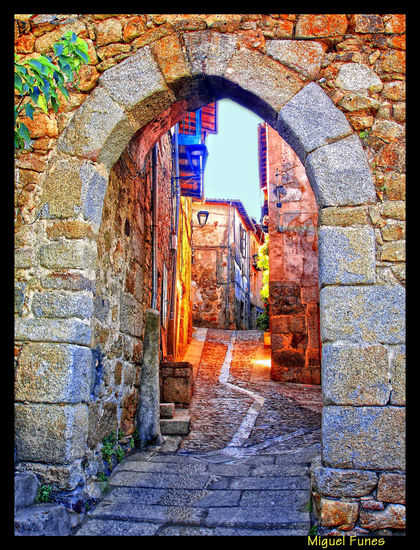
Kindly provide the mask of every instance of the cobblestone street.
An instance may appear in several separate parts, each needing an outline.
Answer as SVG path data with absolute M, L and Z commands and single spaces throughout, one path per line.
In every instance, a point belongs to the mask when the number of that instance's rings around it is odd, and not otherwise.
M 278 383 L 270 380 L 270 350 L 264 347 L 261 331 L 233 331 L 210 329 L 195 329 L 193 344 L 201 341 L 202 349 L 190 411 L 191 429 L 188 436 L 166 437 L 163 444 L 131 455 L 115 468 L 109 480 L 109 490 L 93 510 L 88 513 L 77 535 L 154 535 L 161 536 L 180 535 L 227 536 L 242 535 L 307 535 L 310 527 L 310 516 L 308 505 L 310 499 L 309 464 L 320 451 L 321 389 L 317 386 Z

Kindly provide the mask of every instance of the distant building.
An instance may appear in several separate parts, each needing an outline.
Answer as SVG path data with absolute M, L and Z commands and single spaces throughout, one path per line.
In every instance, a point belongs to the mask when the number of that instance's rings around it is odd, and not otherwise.
M 231 329 L 246 329 L 255 328 L 256 315 L 262 311 L 263 305 L 259 292 L 261 285 L 261 274 L 256 267 L 253 257 L 264 240 L 263 232 L 248 215 L 240 200 L 215 199 L 207 199 L 203 202 L 194 201 L 192 205 L 193 212 L 192 219 L 192 288 L 193 295 L 192 314 L 193 324 L 197 326 Z M 200 226 L 197 216 L 202 212 L 207 218 L 205 225 Z

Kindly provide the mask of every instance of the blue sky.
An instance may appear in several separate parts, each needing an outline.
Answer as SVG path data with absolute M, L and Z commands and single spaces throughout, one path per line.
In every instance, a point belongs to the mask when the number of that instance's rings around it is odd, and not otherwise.
M 256 218 L 260 222 L 261 206 L 258 169 L 258 156 L 257 125 L 264 121 L 251 111 L 228 99 L 218 101 L 218 133 L 207 135 L 206 144 L 209 152 L 204 177 L 204 190 L 206 198 L 240 199 L 244 205 L 248 215 Z

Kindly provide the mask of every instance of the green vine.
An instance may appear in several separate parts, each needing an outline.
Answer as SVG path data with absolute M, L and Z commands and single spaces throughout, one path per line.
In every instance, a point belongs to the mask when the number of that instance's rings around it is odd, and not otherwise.
M 257 328 L 265 331 L 269 329 L 269 238 L 266 234 L 264 243 L 260 247 L 258 251 L 258 257 L 257 266 L 263 271 L 262 280 L 262 287 L 260 293 L 260 295 L 264 303 L 265 311 L 261 314 L 260 314 L 256 321 Z
M 14 107 L 14 145 L 16 149 L 22 149 L 30 145 L 30 133 L 28 128 L 21 119 L 23 115 L 32 120 L 36 108 L 40 108 L 46 115 L 51 107 L 56 114 L 60 105 L 58 91 L 69 101 L 70 98 L 66 85 L 69 81 L 78 89 L 76 77 L 82 65 L 89 63 L 88 48 L 87 43 L 70 30 L 58 42 L 53 45 L 54 56 L 40 55 L 36 58 L 26 59 L 21 61 L 19 56 L 15 53 L 14 72 L 14 86 L 17 103 Z
M 42 484 L 38 489 L 37 495 L 35 499 L 35 502 L 40 503 L 50 503 L 53 501 L 51 497 L 52 493 L 52 488 L 51 486 L 47 484 Z

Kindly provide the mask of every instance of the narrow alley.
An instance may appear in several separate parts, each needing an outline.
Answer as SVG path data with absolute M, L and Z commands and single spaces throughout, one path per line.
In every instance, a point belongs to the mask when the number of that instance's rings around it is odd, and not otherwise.
M 160 536 L 183 535 L 190 536 L 307 535 L 311 525 L 309 464 L 320 451 L 321 386 L 273 382 L 270 378 L 270 350 L 264 347 L 262 332 L 253 330 L 241 331 L 195 328 L 189 350 L 191 358 L 195 352 L 197 371 L 193 398 L 190 407 L 191 427 L 188 436 L 165 436 L 163 444 L 132 454 L 114 469 L 102 498 L 93 510 L 88 512 L 76 535 Z

